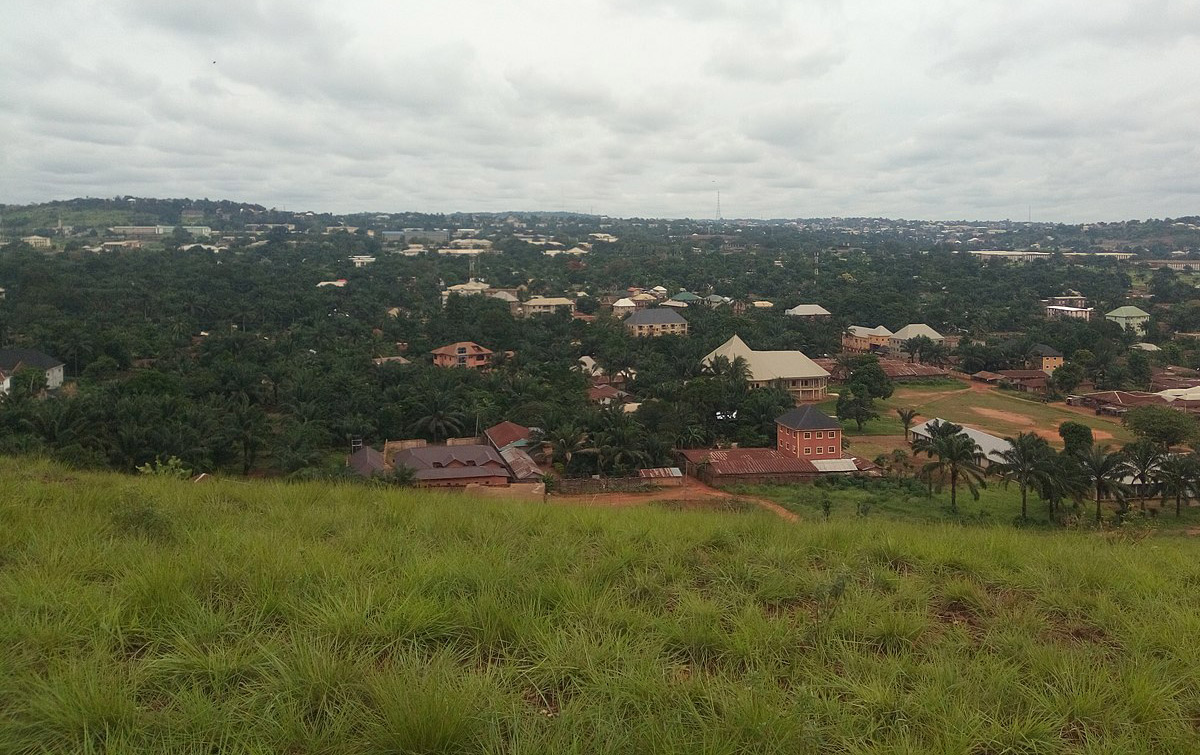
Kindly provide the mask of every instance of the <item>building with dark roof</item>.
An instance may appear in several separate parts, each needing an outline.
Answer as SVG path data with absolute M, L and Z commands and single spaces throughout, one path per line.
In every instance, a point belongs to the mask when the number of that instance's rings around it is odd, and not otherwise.
M 1040 370 L 1048 374 L 1064 364 L 1063 353 L 1045 344 L 1037 344 L 1030 350 L 1027 365 L 1031 370 Z
M 842 429 L 840 423 L 812 405 L 807 405 L 792 409 L 776 418 L 777 434 L 776 448 L 780 455 L 811 461 L 818 460 L 842 459 Z
M 623 324 L 628 332 L 635 337 L 655 337 L 663 335 L 687 335 L 688 329 L 688 322 L 674 309 L 658 308 L 637 310 L 625 320 Z
M 413 470 L 417 483 L 422 486 L 455 487 L 476 484 L 495 486 L 509 485 L 511 472 L 501 456 L 492 446 L 478 444 L 457 446 L 429 446 L 404 449 L 394 456 L 394 465 L 407 467 Z
M 510 446 L 527 444 L 531 440 L 532 433 L 531 429 L 510 421 L 504 421 L 484 430 L 484 436 L 493 447 L 500 451 Z
M 11 388 L 11 379 L 13 374 L 21 369 L 34 369 L 44 372 L 47 388 L 53 390 L 60 388 L 64 380 L 64 363 L 57 359 L 42 352 L 30 349 L 0 349 L 0 395 L 7 394 Z
M 357 474 L 366 477 L 386 474 L 392 470 L 386 463 L 383 453 L 369 446 L 364 446 L 348 457 L 347 463 Z

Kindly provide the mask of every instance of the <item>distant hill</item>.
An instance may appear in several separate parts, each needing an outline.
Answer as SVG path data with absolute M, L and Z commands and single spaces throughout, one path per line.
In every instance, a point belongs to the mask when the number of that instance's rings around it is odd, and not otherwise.
M 48 464 L 0 460 L 0 745 L 3 752 L 551 752 L 696 753 L 953 752 L 957 753 L 1196 752 L 1200 691 L 1200 545 L 1191 540 L 909 525 L 893 522 L 795 524 L 756 510 L 739 513 L 562 507 L 345 485 L 181 481 L 76 472 Z

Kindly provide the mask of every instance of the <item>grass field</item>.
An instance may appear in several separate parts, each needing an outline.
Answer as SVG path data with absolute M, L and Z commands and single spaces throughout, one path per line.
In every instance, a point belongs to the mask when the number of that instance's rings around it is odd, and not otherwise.
M 903 427 L 894 411 L 898 408 L 916 408 L 919 413 L 919 421 L 936 417 L 971 426 L 1001 437 L 1014 436 L 1020 432 L 1037 431 L 1058 447 L 1062 446 L 1056 428 L 1065 421 L 1079 422 L 1092 428 L 1097 442 L 1119 446 L 1133 440 L 1133 436 L 1117 421 L 1088 412 L 1074 410 L 1059 403 L 1043 403 L 1014 392 L 987 388 L 982 390 L 960 381 L 957 386 L 898 386 L 891 398 L 875 402 L 880 418 L 866 423 L 860 432 L 852 422 L 843 423 L 852 453 L 868 458 L 899 448 L 908 447 L 903 441 Z M 823 403 L 820 408 L 832 417 L 836 412 L 836 401 Z
M 1200 753 L 1200 545 L 1186 538 L 1137 538 L 877 521 L 790 523 L 755 509 L 742 513 L 558 507 L 349 486 L 219 481 L 205 484 L 69 472 L 47 464 L 0 460 L 0 753 L 920 753 Z

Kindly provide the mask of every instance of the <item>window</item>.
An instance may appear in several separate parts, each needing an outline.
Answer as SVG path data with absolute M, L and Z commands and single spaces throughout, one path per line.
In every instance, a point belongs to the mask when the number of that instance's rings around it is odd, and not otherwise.
M 812 435 L 811 436 L 811 432 L 805 432 L 804 435 L 804 439 L 811 439 Z
M 804 448 L 803 452 L 806 456 L 812 453 L 812 449 L 808 447 Z
M 835 448 L 834 446 L 829 446 L 828 448 L 828 452 L 832 454 L 832 453 L 836 453 Z
M 816 434 L 816 438 L 818 439 L 822 439 L 823 437 L 823 432 L 821 431 L 817 431 Z

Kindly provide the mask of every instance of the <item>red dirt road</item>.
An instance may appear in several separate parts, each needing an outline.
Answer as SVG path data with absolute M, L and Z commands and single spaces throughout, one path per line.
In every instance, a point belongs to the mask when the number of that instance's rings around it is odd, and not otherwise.
M 780 505 L 769 500 L 747 496 L 736 495 L 711 487 L 691 477 L 685 477 L 683 486 L 676 487 L 665 487 L 649 493 L 601 493 L 585 495 L 561 496 L 551 496 L 550 503 L 561 505 L 577 505 L 619 507 L 647 505 L 655 501 L 674 501 L 685 505 L 692 504 L 701 507 L 725 500 L 746 501 L 772 513 L 787 521 L 796 521 L 798 517 Z

